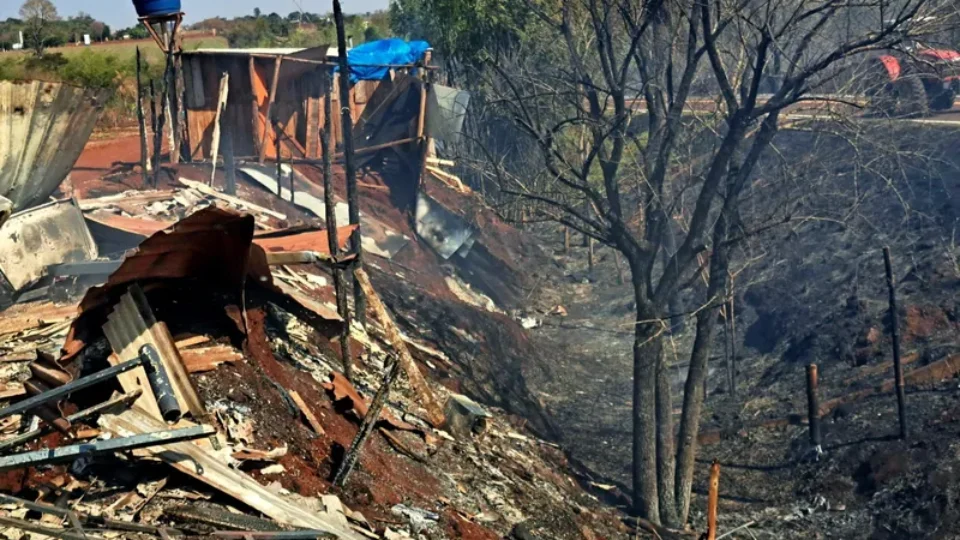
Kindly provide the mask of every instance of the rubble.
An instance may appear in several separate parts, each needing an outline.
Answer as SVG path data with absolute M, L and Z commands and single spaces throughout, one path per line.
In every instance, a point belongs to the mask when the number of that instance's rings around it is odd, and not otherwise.
M 526 277 L 517 253 L 531 249 L 454 176 L 438 167 L 453 163 L 429 155 L 431 174 L 418 182 L 383 167 L 384 157 L 420 151 L 405 138 L 367 141 L 363 185 L 371 187 L 358 223 L 349 224 L 341 170 L 334 177 L 340 253 L 330 253 L 322 184 L 310 163 L 282 164 L 280 182 L 266 168 L 247 163 L 229 196 L 215 187 L 223 175 L 215 171 L 209 184 L 189 178 L 211 178 L 209 164 L 184 164 L 169 168 L 169 181 L 151 189 L 137 185 L 140 173 L 127 168 L 71 186 L 77 197 L 25 210 L 0 227 L 0 235 L 18 236 L 27 217 L 57 209 L 75 238 L 50 239 L 55 249 L 31 267 L 2 265 L 15 252 L 0 243 L 0 270 L 11 284 L 0 322 L 0 448 L 0 493 L 0 524 L 58 537 L 206 535 L 227 538 L 499 538 L 525 522 L 542 537 L 580 538 L 585 527 L 609 539 L 628 535 L 616 512 L 584 492 L 563 452 L 548 440 L 550 422 L 523 382 L 521 357 L 532 350 L 520 325 L 506 315 L 523 293 Z M 356 276 L 369 302 L 369 320 L 341 337 L 344 322 L 337 312 L 331 270 L 349 268 L 357 253 L 348 242 L 357 226 L 363 229 L 364 268 Z M 392 102 L 424 91 L 421 81 L 398 77 L 399 97 L 385 88 L 374 97 L 389 106 L 358 121 L 358 131 L 373 136 L 385 124 L 392 134 L 417 123 L 417 113 Z M 357 439 L 354 472 L 341 488 L 333 480 Z M 338 339 L 349 339 L 355 369 L 349 381 L 343 373 Z M 396 377 L 388 389 L 381 386 L 389 371 Z M 118 155 L 115 162 L 139 162 Z

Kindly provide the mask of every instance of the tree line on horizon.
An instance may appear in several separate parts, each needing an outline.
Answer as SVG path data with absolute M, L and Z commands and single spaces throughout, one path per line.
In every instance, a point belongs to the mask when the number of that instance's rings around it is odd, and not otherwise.
M 85 35 L 89 35 L 92 42 L 114 41 L 128 39 L 142 39 L 150 37 L 147 30 L 140 24 L 114 30 L 107 24 L 82 11 L 73 16 L 62 17 L 51 0 L 26 0 L 21 6 L 18 17 L 10 17 L 0 22 L 0 51 L 11 50 L 23 34 L 25 50 L 33 50 L 39 57 L 44 49 L 82 43 Z M 187 26 L 188 30 L 214 31 L 227 39 L 230 47 L 308 47 L 335 43 L 336 36 L 332 16 L 304 11 L 293 11 L 283 16 L 275 12 L 265 13 L 258 7 L 250 14 L 230 18 L 220 17 L 208 18 Z M 392 35 L 389 15 L 385 10 L 360 14 L 345 15 L 344 20 L 348 36 L 357 44 L 375 40 Z

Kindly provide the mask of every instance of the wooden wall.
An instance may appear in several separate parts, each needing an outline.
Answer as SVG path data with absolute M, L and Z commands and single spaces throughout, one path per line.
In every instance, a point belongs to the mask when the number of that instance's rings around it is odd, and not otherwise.
M 186 96 L 185 101 L 191 157 L 196 160 L 209 160 L 221 73 L 228 72 L 230 77 L 228 101 L 221 123 L 222 130 L 232 132 L 236 157 L 251 157 L 257 155 L 263 134 L 275 59 L 236 54 L 186 53 L 183 58 Z M 320 158 L 319 131 L 324 123 L 324 86 L 321 66 L 287 61 L 282 63 L 275 102 L 271 109 L 271 116 L 277 118 L 282 128 L 281 151 L 283 157 Z M 380 81 L 361 81 L 352 87 L 350 108 L 354 122 L 360 118 L 370 98 L 380 85 Z M 334 114 L 331 138 L 334 145 L 339 145 L 341 138 L 340 106 L 336 74 L 331 95 Z M 269 124 L 266 131 L 266 157 L 276 159 L 274 128 Z

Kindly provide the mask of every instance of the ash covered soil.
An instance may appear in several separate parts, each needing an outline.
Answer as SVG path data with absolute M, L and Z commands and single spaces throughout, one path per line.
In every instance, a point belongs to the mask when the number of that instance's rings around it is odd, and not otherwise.
M 691 515 L 693 527 L 704 530 L 706 478 L 713 458 L 721 463 L 720 534 L 735 530 L 728 538 L 956 538 L 960 533 L 960 389 L 957 333 L 959 317 L 960 269 L 955 241 L 960 191 L 956 163 L 945 159 L 932 168 L 911 170 L 904 185 L 855 186 L 839 172 L 835 189 L 815 194 L 804 205 L 811 215 L 831 216 L 773 229 L 739 255 L 753 261 L 736 279 L 736 396 L 729 395 L 722 325 L 713 348 Z M 575 234 L 569 251 L 564 249 L 562 233 L 557 226 L 536 225 L 526 230 L 543 238 L 543 246 L 563 271 L 563 280 L 542 279 L 534 296 L 543 325 L 530 331 L 536 343 L 559 352 L 541 378 L 528 383 L 558 424 L 563 445 L 592 472 L 615 504 L 625 504 L 630 485 L 633 291 L 619 280 L 615 251 L 597 246 L 594 270 L 589 269 L 587 250 Z M 896 401 L 892 388 L 892 349 L 882 249 L 887 244 L 893 252 L 907 389 L 909 438 L 899 441 Z M 818 457 L 811 449 L 806 422 L 805 372 L 808 363 L 818 363 L 824 453 Z M 692 323 L 667 346 L 673 382 L 675 407 L 679 408 L 692 339 Z M 691 309 L 696 306 L 695 292 L 683 298 Z M 846 195 L 857 200 L 852 210 Z

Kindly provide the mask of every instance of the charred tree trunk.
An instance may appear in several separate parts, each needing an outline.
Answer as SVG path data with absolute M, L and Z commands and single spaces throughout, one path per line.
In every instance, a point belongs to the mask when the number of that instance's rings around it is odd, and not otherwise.
M 665 351 L 661 344 L 657 364 L 656 410 L 657 424 L 657 459 L 658 489 L 660 517 L 664 525 L 674 528 L 680 527 L 675 496 L 675 474 L 676 468 L 675 455 L 675 436 L 673 426 L 673 408 L 670 383 Z M 661 337 L 657 340 L 662 342 Z
M 655 321 L 659 318 L 650 307 L 650 301 L 646 295 L 647 289 L 643 279 L 644 274 L 643 263 L 637 256 L 628 256 L 630 265 L 637 310 L 635 325 L 633 351 L 632 438 L 632 474 L 634 511 L 637 515 L 660 525 L 657 455 L 658 451 L 657 422 L 657 398 L 658 366 L 662 345 L 661 337 L 662 329 Z
M 705 394 L 704 382 L 707 378 L 708 362 L 715 334 L 720 307 L 719 302 L 726 288 L 729 264 L 728 247 L 717 247 L 711 257 L 707 296 L 707 301 L 717 305 L 698 312 L 695 341 L 692 349 L 690 365 L 685 385 L 676 461 L 676 499 L 680 522 L 686 522 L 688 517 L 697 447 L 697 438 L 700 420 Z M 714 235 L 714 246 L 722 246 L 726 238 L 726 217 L 722 214 Z

